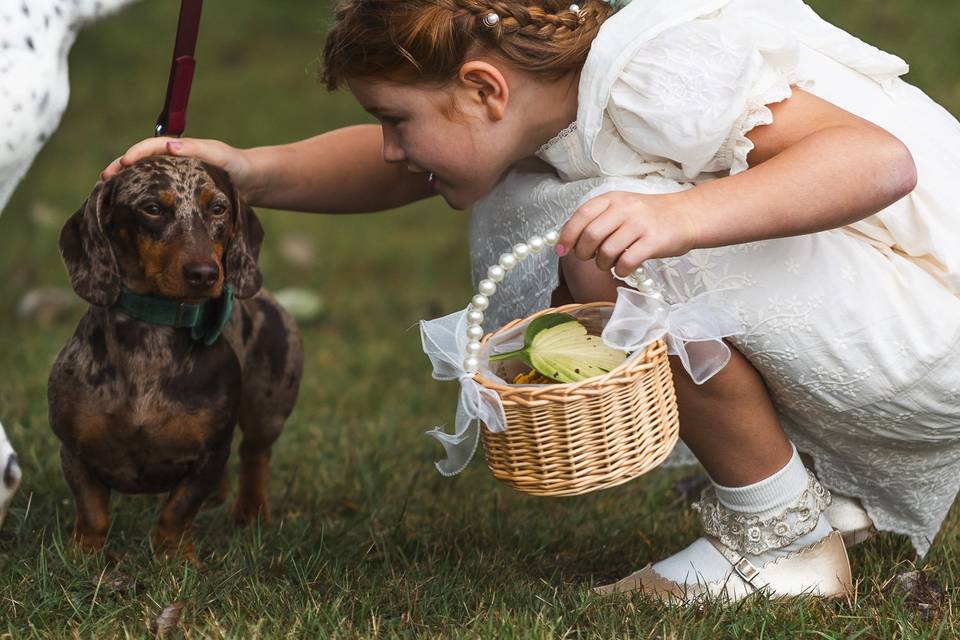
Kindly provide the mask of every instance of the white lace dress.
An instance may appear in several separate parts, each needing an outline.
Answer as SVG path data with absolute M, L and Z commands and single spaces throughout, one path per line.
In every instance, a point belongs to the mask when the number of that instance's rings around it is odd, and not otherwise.
M 679 258 L 650 261 L 646 266 L 672 303 L 717 289 L 746 322 L 748 333 L 730 340 L 764 376 L 785 429 L 800 450 L 813 456 L 820 481 L 830 489 L 860 498 L 879 529 L 908 535 L 919 554 L 925 554 L 960 488 L 960 264 L 960 132 L 960 124 L 917 89 L 899 79 L 907 65 L 824 22 L 799 0 L 647 0 L 627 6 L 604 24 L 581 76 L 578 121 L 538 152 L 539 158 L 517 167 L 474 211 L 469 228 L 474 280 L 516 242 L 562 223 L 587 197 L 612 189 L 661 194 L 748 169 L 746 159 L 752 145 L 745 135 L 755 126 L 773 122 L 767 105 L 788 98 L 795 84 L 891 131 L 909 146 L 919 169 L 919 185 L 912 194 L 878 214 L 847 227 L 805 236 L 693 251 Z M 521 264 L 500 286 L 486 320 L 488 329 L 547 306 L 558 281 L 556 256 L 545 251 Z

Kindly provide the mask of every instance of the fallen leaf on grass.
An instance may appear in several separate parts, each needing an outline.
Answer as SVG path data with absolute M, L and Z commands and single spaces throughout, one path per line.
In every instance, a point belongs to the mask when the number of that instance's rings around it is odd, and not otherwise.
M 930 618 L 934 617 L 938 614 L 943 602 L 943 588 L 937 581 L 926 572 L 921 570 L 915 570 L 897 574 L 888 580 L 881 588 L 883 592 L 896 597 L 904 597 L 904 603 L 912 607 L 925 617 Z
M 136 579 L 116 569 L 106 569 L 97 579 L 96 581 L 104 592 L 122 596 L 128 595 L 136 586 Z
M 155 638 L 161 637 L 167 632 L 177 627 L 180 621 L 183 608 L 188 602 L 184 600 L 178 600 L 165 607 L 161 613 L 151 625 L 151 633 L 153 633 Z

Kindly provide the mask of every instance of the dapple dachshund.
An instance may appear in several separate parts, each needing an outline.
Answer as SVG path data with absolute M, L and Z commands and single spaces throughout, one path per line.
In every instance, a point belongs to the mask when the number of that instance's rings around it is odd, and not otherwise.
M 195 560 L 191 538 L 192 521 L 205 500 L 219 490 L 226 497 L 225 468 L 236 423 L 241 431 L 239 489 L 232 516 L 239 525 L 269 517 L 266 488 L 270 451 L 295 403 L 302 372 L 302 341 L 293 320 L 261 286 L 257 261 L 264 232 L 252 209 L 244 203 L 224 170 L 189 158 L 153 157 L 141 161 L 95 187 L 84 206 L 67 221 L 60 235 L 60 251 L 75 292 L 92 305 L 53 365 L 48 386 L 49 421 L 60 442 L 62 470 L 76 502 L 75 542 L 83 549 L 96 550 L 103 547 L 108 529 L 108 504 L 111 490 L 127 493 L 169 493 L 153 536 L 156 549 L 166 552 L 178 547 L 188 560 Z

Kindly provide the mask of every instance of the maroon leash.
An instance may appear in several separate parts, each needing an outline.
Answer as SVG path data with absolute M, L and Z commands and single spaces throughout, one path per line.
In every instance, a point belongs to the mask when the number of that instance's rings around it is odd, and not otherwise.
M 198 35 L 202 0 L 182 0 L 173 57 L 164 107 L 157 120 L 155 128 L 155 136 L 180 136 L 185 129 L 188 100 L 196 63 L 194 56 Z

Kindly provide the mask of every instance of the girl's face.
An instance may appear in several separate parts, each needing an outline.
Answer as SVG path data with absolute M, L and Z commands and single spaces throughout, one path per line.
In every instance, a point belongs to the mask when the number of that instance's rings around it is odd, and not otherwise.
M 513 163 L 529 154 L 509 142 L 515 139 L 509 119 L 499 117 L 483 101 L 461 87 L 406 85 L 387 80 L 363 78 L 349 81 L 350 89 L 364 108 L 381 122 L 383 134 L 383 158 L 388 163 L 404 163 L 411 172 L 433 175 L 433 189 L 455 209 L 467 208 L 492 189 L 503 174 Z

